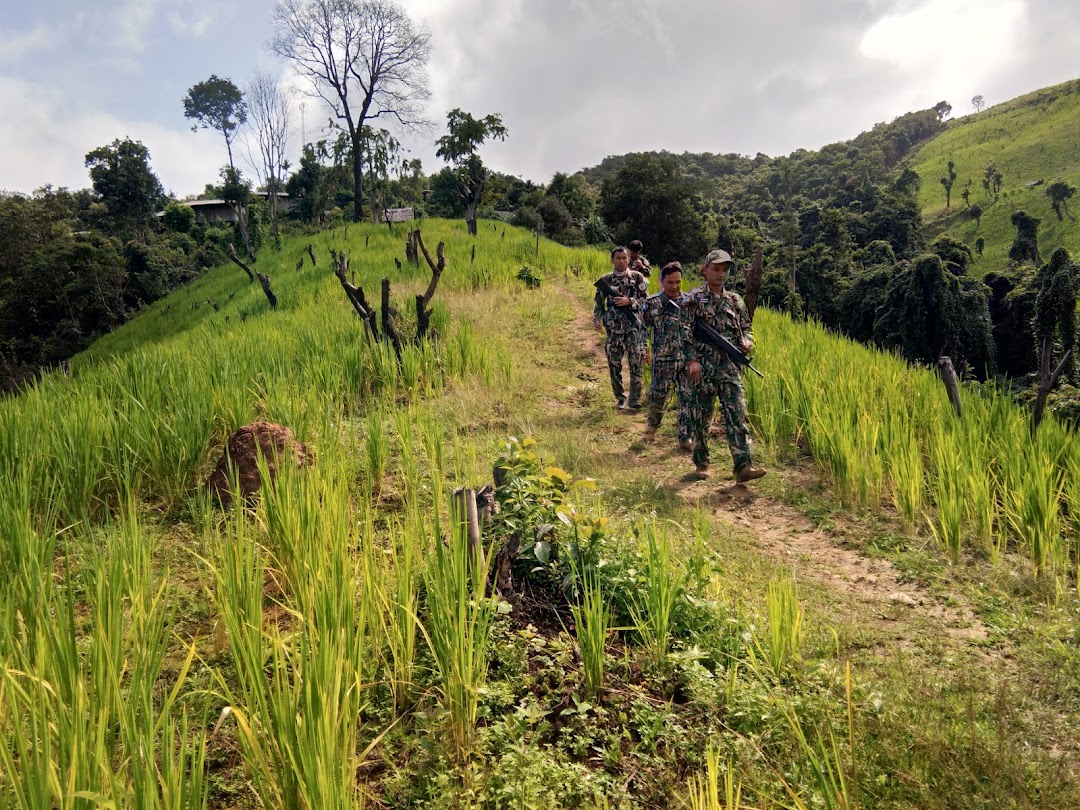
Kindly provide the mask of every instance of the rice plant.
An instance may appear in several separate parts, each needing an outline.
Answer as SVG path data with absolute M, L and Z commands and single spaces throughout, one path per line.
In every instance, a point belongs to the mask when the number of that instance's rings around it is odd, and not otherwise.
M 799 659 L 803 636 L 804 609 L 799 605 L 796 585 L 791 579 L 785 577 L 771 580 L 768 585 L 766 600 L 768 623 L 768 630 L 763 639 L 759 635 L 754 636 L 751 651 L 765 660 L 776 678 L 782 677 L 791 663 Z
M 485 595 L 488 554 L 470 547 L 463 519 L 456 519 L 448 535 L 448 543 L 443 540 L 436 512 L 429 539 L 433 547 L 424 575 L 427 602 L 426 633 L 436 665 L 439 686 L 453 746 L 459 757 L 465 757 L 471 748 L 477 715 L 479 692 L 485 681 L 487 666 L 486 657 L 495 605 Z
M 665 532 L 658 532 L 653 524 L 647 523 L 641 527 L 640 533 L 644 541 L 645 559 L 643 569 L 644 583 L 638 590 L 630 607 L 632 621 L 653 663 L 658 666 L 662 664 L 669 651 L 672 617 L 676 603 L 681 596 L 682 589 L 676 578 L 671 557 L 671 544 Z
M 571 607 L 580 654 L 583 664 L 585 687 L 590 697 L 595 698 L 601 693 L 603 686 L 606 644 L 612 622 L 610 606 L 602 591 L 599 577 L 595 571 L 586 571 L 580 577 L 581 592 L 579 602 Z
M 735 778 L 733 761 L 729 759 L 726 765 L 722 768 L 718 749 L 711 746 L 706 750 L 705 759 L 706 766 L 704 775 L 696 775 L 688 781 L 688 804 L 691 810 L 738 810 L 741 806 L 742 784 Z M 721 770 L 723 770 L 723 796 L 720 790 Z

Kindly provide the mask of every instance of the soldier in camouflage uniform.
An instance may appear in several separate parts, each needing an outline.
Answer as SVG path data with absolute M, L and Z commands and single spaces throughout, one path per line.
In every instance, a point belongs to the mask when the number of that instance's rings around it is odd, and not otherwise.
M 648 397 L 648 425 L 644 438 L 651 442 L 660 426 L 670 389 L 675 386 L 679 407 L 677 429 L 680 446 L 689 450 L 691 440 L 688 405 L 692 402 L 694 382 L 700 379 L 700 367 L 694 359 L 692 334 L 693 316 L 687 309 L 688 299 L 680 290 L 682 271 L 681 264 L 676 261 L 663 266 L 660 277 L 662 290 L 646 299 L 643 318 L 646 328 L 652 331 L 652 379 Z
M 627 244 L 627 248 L 629 255 L 629 268 L 640 272 L 647 277 L 651 277 L 651 266 L 648 259 L 641 254 L 643 247 L 643 243 L 636 239 L 631 241 Z
M 745 393 L 740 367 L 723 351 L 695 339 L 693 346 L 694 355 L 702 367 L 702 380 L 695 388 L 694 402 L 690 410 L 694 445 L 693 457 L 699 479 L 708 477 L 709 457 L 707 434 L 717 399 L 734 463 L 735 480 L 741 483 L 765 476 L 766 471 L 751 464 L 751 447 Z M 701 269 L 706 283 L 689 293 L 689 308 L 694 317 L 703 319 L 714 327 L 735 346 L 749 356 L 754 346 L 748 313 L 741 297 L 733 291 L 725 290 L 724 286 L 732 261 L 730 255 L 722 250 L 714 250 L 708 254 Z
M 619 246 L 611 252 L 613 270 L 602 278 L 618 293 L 611 299 L 598 289 L 594 300 L 594 326 L 598 332 L 603 327 L 607 334 L 605 348 L 615 405 L 619 408 L 640 409 L 643 384 L 643 363 L 645 351 L 645 332 L 640 315 L 647 295 L 648 283 L 643 274 L 628 269 L 629 257 L 626 248 Z M 625 399 L 622 376 L 622 359 L 625 353 L 630 371 L 629 402 Z

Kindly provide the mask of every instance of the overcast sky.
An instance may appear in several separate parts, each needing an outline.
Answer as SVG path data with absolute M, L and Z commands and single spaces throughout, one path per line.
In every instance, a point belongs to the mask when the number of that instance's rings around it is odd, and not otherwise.
M 1079 77 L 1080 2 L 1060 0 L 670 0 L 403 0 L 403 7 L 432 31 L 430 118 L 437 124 L 429 135 L 405 139 L 428 173 L 441 168 L 430 143 L 443 131 L 446 112 L 457 106 L 478 116 L 498 112 L 509 131 L 508 140 L 484 147 L 483 156 L 494 169 L 545 183 L 555 171 L 573 172 L 615 154 L 653 149 L 780 154 L 849 138 L 883 120 L 948 99 L 957 114 L 966 114 L 976 93 L 992 104 L 1037 88 Z M 90 185 L 83 158 L 87 151 L 126 136 L 143 141 L 164 187 L 181 196 L 199 192 L 226 161 L 224 140 L 214 131 L 191 132 L 180 101 L 191 86 L 215 73 L 242 85 L 257 66 L 287 78 L 285 69 L 265 48 L 271 32 L 272 0 L 11 0 L 0 11 L 0 190 L 29 191 L 48 183 L 76 188 Z M 309 141 L 324 137 L 327 115 L 310 99 L 304 106 L 304 129 Z M 300 120 L 292 151 L 300 152 Z

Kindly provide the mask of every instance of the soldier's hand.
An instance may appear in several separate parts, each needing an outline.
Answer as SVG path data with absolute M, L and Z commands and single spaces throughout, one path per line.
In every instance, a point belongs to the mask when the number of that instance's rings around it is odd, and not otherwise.
M 688 375 L 693 382 L 700 382 L 702 375 L 702 366 L 695 360 L 690 363 L 687 369 Z
M 593 320 L 594 329 L 598 332 L 602 330 L 602 323 L 598 318 Z
M 614 296 L 613 301 L 614 305 L 620 307 L 625 307 L 630 306 L 631 302 L 627 296 Z
M 740 347 L 743 353 L 749 356 L 752 351 L 753 347 L 752 343 L 749 341 L 744 339 L 740 341 Z

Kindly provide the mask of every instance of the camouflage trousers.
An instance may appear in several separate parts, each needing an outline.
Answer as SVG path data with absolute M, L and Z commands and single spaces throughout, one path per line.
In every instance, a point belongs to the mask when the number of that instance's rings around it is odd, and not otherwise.
M 693 457 L 695 465 L 708 465 L 710 457 L 707 438 L 717 401 L 736 472 L 751 463 L 751 446 L 744 387 L 741 379 L 714 379 L 705 379 L 694 388 L 692 402 L 689 407 L 691 434 L 694 442 Z
M 613 394 L 617 402 L 626 402 L 622 374 L 622 362 L 625 354 L 628 363 L 630 376 L 629 389 L 629 406 L 640 406 L 643 386 L 643 365 L 645 353 L 644 333 L 636 330 L 625 333 L 608 333 L 605 348 Z
M 679 407 L 677 423 L 678 438 L 680 442 L 691 438 L 690 406 L 693 401 L 693 385 L 681 368 L 681 364 L 669 361 L 654 361 L 652 368 L 651 383 L 648 395 L 648 427 L 655 429 L 660 426 L 670 391 L 674 386 Z

